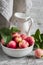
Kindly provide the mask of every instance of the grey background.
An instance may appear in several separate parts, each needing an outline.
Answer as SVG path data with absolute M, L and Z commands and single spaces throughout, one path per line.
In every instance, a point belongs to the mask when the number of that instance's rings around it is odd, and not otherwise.
M 32 27 L 30 31 L 30 33 L 34 33 L 37 28 L 38 28 L 42 31 L 40 32 L 43 32 L 43 0 L 31 0 L 32 2 L 32 7 L 30 11 L 31 12 L 28 12 L 30 16 L 34 19 L 34 22 Z M 25 0 L 14 0 L 13 4 L 14 2 L 13 10 L 13 14 L 10 20 L 10 21 L 14 22 L 14 13 L 17 11 L 21 12 L 25 12 L 26 8 L 24 7 L 27 5 L 24 4 Z M 0 28 L 5 27 L 9 27 L 9 22 L 7 22 L 5 18 L 3 16 L 2 17 L 0 13 Z M 30 0 L 28 0 L 28 1 L 29 1 Z M 37 26 L 37 24 L 38 24 L 38 25 Z M 32 31 L 31 32 L 31 30 L 32 30 Z

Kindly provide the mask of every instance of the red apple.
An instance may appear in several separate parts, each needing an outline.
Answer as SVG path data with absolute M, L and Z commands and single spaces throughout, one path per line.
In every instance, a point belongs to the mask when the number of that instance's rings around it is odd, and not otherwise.
M 1 39 L 2 46 L 3 44 L 4 46 L 4 42 L 5 43 L 3 39 Z
M 16 43 L 18 43 L 22 41 L 22 38 L 20 37 L 15 37 L 14 39 Z
M 27 37 L 25 40 L 30 44 L 28 45 L 33 45 L 35 42 L 34 38 L 31 36 Z
M 12 37 L 20 37 L 20 35 L 17 31 L 16 33 L 14 33 L 13 32 Z
M 41 58 L 43 55 L 43 50 L 39 48 L 35 50 L 35 55 L 37 58 Z
M 7 45 L 8 48 L 16 48 L 16 42 L 11 40 Z
M 29 44 L 27 41 L 23 40 L 20 42 L 19 43 L 19 47 L 22 48 L 26 48 L 30 45 Z
M 21 34 L 22 39 L 26 39 L 28 37 L 24 34 Z

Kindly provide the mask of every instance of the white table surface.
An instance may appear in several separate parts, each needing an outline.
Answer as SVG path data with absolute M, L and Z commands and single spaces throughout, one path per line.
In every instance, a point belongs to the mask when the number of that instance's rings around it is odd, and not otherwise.
M 33 52 L 31 52 L 31 54 L 25 57 L 19 58 L 15 58 L 7 56 L 2 50 L 1 46 L 0 49 L 0 65 L 43 65 L 43 58 L 39 59 L 34 56 Z

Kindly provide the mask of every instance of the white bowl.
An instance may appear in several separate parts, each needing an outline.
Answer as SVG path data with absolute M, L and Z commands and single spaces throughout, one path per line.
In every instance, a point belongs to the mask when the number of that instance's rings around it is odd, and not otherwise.
M 3 51 L 8 55 L 12 57 L 22 57 L 28 55 L 33 49 L 33 47 L 34 45 L 31 46 L 23 49 L 14 49 L 8 48 L 4 46 L 1 44 Z

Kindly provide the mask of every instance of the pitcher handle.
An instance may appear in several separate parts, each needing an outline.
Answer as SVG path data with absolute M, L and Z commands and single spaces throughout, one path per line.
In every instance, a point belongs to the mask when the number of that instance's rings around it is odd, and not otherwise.
M 30 23 L 29 29 L 28 27 L 28 32 L 25 33 L 28 35 L 30 30 L 33 23 L 33 18 L 29 17 L 28 18 L 27 16 L 26 21 L 30 21 L 28 20 L 32 21 Z

